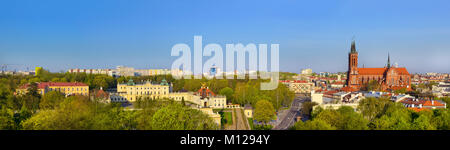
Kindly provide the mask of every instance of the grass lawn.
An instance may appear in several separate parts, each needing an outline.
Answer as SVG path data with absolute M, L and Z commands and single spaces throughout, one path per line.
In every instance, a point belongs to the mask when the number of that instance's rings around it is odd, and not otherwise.
M 215 108 L 217 109 L 212 109 L 214 113 L 219 113 L 225 111 L 230 110 L 232 109 L 224 108 Z
M 249 123 L 249 125 L 252 131 L 254 129 L 253 124 L 253 119 L 251 118 L 247 118 Z
M 232 113 L 230 112 L 218 112 L 221 114 L 222 120 L 222 124 L 230 124 L 230 126 L 233 122 L 232 121 Z

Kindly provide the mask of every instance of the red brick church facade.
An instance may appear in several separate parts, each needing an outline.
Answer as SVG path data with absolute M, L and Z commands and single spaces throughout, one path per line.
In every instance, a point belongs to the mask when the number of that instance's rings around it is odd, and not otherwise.
M 373 80 L 377 81 L 380 86 L 381 84 L 381 90 L 386 91 L 400 89 L 405 88 L 408 90 L 410 90 L 411 77 L 406 68 L 391 66 L 390 62 L 390 58 L 388 54 L 388 60 L 387 65 L 383 68 L 358 68 L 358 52 L 356 51 L 355 42 L 353 41 L 351 46 L 351 50 L 349 54 L 349 62 L 346 87 L 342 90 L 351 91 L 356 91 L 366 86 L 369 81 Z

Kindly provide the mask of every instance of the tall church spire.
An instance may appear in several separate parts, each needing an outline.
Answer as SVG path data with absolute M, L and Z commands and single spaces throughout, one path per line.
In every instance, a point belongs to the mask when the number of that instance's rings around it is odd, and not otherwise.
M 390 62 L 390 56 L 388 51 L 388 59 L 387 64 L 387 68 L 390 68 L 391 67 Z
M 355 40 L 353 40 L 351 44 L 351 53 L 358 53 L 356 51 Z

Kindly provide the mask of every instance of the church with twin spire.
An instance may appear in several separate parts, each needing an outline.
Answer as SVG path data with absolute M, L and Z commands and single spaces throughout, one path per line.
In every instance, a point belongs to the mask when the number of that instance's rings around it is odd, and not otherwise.
M 368 85 L 369 82 L 373 80 L 377 82 L 380 86 L 380 90 L 385 91 L 390 91 L 394 90 L 403 89 L 410 90 L 411 77 L 409 73 L 406 68 L 394 66 L 390 64 L 390 56 L 388 55 L 387 65 L 382 68 L 358 68 L 358 53 L 356 50 L 355 41 L 352 41 L 350 53 L 349 54 L 347 79 L 346 83 L 346 87 L 343 88 L 343 90 L 348 91 L 357 91 L 361 90 Z

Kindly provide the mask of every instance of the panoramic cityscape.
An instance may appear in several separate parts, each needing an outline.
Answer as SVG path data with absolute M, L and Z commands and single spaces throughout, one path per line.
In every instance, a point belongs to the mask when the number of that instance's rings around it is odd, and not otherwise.
M 358 64 L 359 53 L 354 40 L 347 51 L 342 49 L 342 53 L 348 53 L 348 62 L 341 62 L 348 65 L 348 70 L 340 72 L 315 72 L 309 68 L 301 69 L 298 73 L 286 72 L 279 72 L 279 86 L 274 90 L 260 90 L 259 85 L 268 80 L 260 79 L 249 79 L 248 73 L 233 72 L 236 79 L 215 79 L 220 74 L 229 75 L 214 64 L 200 79 L 174 79 L 172 74 L 183 74 L 183 70 L 157 69 L 134 69 L 133 67 L 119 66 L 115 68 L 74 68 L 60 73 L 50 72 L 41 66 L 32 71 L 9 71 L 6 64 L 1 72 L 2 82 L 2 129 L 17 130 L 56 130 L 87 129 L 128 130 L 289 130 L 295 129 L 300 130 L 390 130 L 449 130 L 448 108 L 450 85 L 449 73 L 434 73 L 412 74 L 408 72 L 407 68 L 392 64 L 388 53 L 385 66 L 378 68 L 367 68 Z M 246 74 L 246 79 L 237 79 L 238 74 Z M 209 80 L 204 76 L 213 76 Z M 72 114 L 68 120 L 66 114 Z

